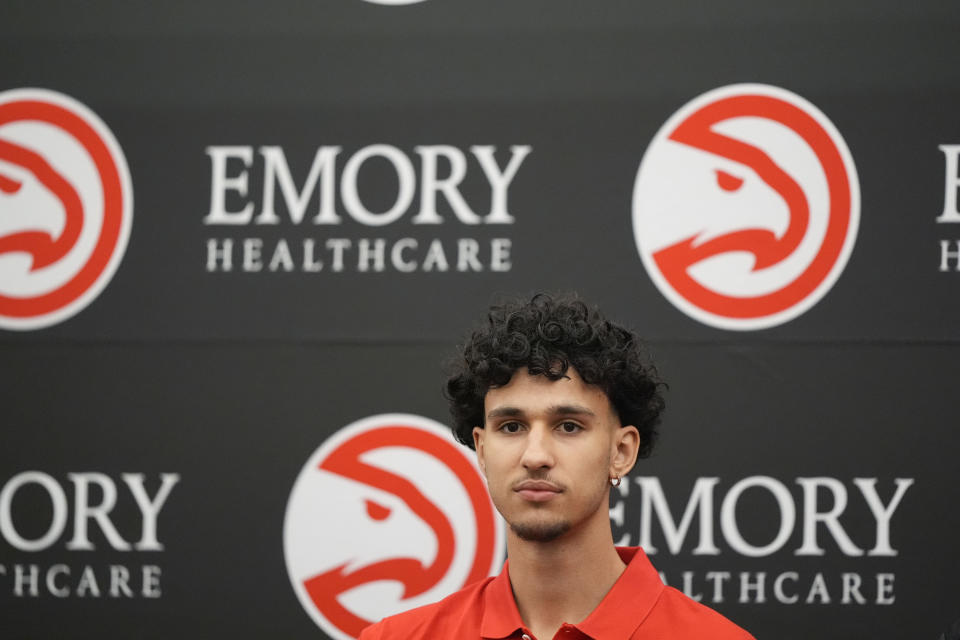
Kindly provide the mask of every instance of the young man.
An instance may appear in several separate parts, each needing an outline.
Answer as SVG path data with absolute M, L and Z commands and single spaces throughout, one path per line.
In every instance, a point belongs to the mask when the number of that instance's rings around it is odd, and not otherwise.
M 539 295 L 525 303 L 512 303 L 492 308 L 486 326 L 472 334 L 447 385 L 457 440 L 475 449 L 494 504 L 508 524 L 508 561 L 499 576 L 475 583 L 437 603 L 385 619 L 361 632 L 360 640 L 431 638 L 545 640 L 628 640 L 749 640 L 753 637 L 717 613 L 662 584 L 641 548 L 615 548 L 608 513 L 610 487 L 618 485 L 639 457 L 650 455 L 664 403 L 659 391 L 662 385 L 651 366 L 645 363 L 638 338 L 575 299 Z

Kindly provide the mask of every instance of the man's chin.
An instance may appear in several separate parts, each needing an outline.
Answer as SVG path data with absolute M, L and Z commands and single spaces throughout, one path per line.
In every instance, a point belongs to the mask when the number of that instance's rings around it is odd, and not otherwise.
M 509 524 L 512 530 L 521 540 L 532 542 L 549 542 L 563 536 L 571 527 L 570 523 L 566 521 L 559 521 L 557 522 L 515 523 Z

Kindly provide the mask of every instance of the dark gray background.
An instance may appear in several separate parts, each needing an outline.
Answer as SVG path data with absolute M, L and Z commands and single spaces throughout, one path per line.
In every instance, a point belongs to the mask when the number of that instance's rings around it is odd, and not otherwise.
M 0 626 L 14 637 L 323 637 L 292 594 L 282 558 L 283 510 L 299 468 L 328 434 L 363 416 L 398 410 L 446 420 L 440 363 L 496 293 L 572 288 L 645 335 L 671 389 L 661 449 L 636 472 L 660 477 L 665 489 L 684 495 L 698 476 L 720 475 L 726 488 L 743 477 L 769 474 L 788 484 L 800 476 L 879 477 L 888 498 L 894 477 L 916 478 L 892 523 L 896 559 L 847 558 L 832 548 L 823 559 L 794 558 L 795 540 L 771 558 L 656 556 L 655 563 L 667 573 L 694 570 L 896 573 L 896 605 L 727 605 L 718 608 L 761 638 L 931 638 L 960 615 L 955 460 L 960 440 L 954 425 L 959 273 L 939 273 L 939 239 L 960 238 L 960 229 L 934 223 L 943 206 L 943 157 L 936 145 L 960 142 L 959 4 L 951 2 L 794 3 L 476 2 L 433 0 L 400 8 L 344 1 L 270 3 L 5 3 L 0 22 L 0 89 L 43 86 L 81 100 L 107 122 L 127 155 L 136 201 L 129 249 L 112 281 L 89 307 L 62 324 L 34 332 L 0 332 L 2 420 L 0 482 L 31 468 L 49 473 L 65 484 L 68 471 L 181 473 L 160 522 L 164 596 L 159 600 L 17 598 L 0 589 Z M 858 169 L 862 199 L 860 231 L 848 265 L 831 291 L 807 313 L 781 327 L 732 334 L 701 325 L 673 307 L 647 278 L 633 242 L 630 213 L 633 183 L 644 148 L 666 119 L 695 95 L 732 82 L 769 82 L 817 104 L 843 134 Z M 451 221 L 430 233 L 442 238 L 507 236 L 513 238 L 513 270 L 506 274 L 206 274 L 205 238 L 225 233 L 202 224 L 210 199 L 208 145 L 281 145 L 299 181 L 318 145 L 342 145 L 347 153 L 373 143 L 390 143 L 410 154 L 418 144 L 534 146 L 509 191 L 514 226 L 468 229 Z M 23 554 L 0 542 L 0 563 L 150 563 L 142 554 L 66 552 L 62 542 L 42 554 Z M 414 231 L 407 217 L 383 231 L 344 224 L 338 235 L 398 237 Z M 870 535 L 871 519 L 851 505 L 851 534 Z M 138 525 L 132 504 L 118 505 L 118 524 L 134 535 Z M 249 235 L 303 237 L 305 231 L 283 225 L 272 231 L 250 228 Z M 468 181 L 463 191 L 472 203 L 484 199 L 484 184 Z

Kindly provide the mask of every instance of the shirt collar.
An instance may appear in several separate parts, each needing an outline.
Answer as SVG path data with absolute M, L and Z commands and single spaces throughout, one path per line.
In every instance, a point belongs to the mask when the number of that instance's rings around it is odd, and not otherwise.
M 480 631 L 481 637 L 493 640 L 510 637 L 517 630 L 523 628 L 523 622 L 520 616 L 513 594 L 508 572 L 509 560 L 504 563 L 502 571 L 487 585 L 484 595 L 484 608 Z
M 617 552 L 627 567 L 598 606 L 582 623 L 573 625 L 579 630 L 594 639 L 627 640 L 647 617 L 665 587 L 641 547 L 618 547 Z M 497 640 L 508 637 L 524 626 L 516 605 L 508 575 L 508 562 L 501 573 L 488 584 L 484 597 L 484 609 L 480 632 L 482 637 Z
M 641 547 L 617 547 L 617 551 L 627 567 L 598 606 L 583 622 L 575 626 L 585 634 L 596 639 L 600 638 L 613 640 L 628 639 L 643 622 L 654 606 L 665 588 L 658 574 Z

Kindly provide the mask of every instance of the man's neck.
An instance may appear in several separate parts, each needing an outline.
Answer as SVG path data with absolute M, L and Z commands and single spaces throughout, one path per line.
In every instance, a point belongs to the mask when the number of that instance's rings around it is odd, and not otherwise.
M 586 618 L 599 604 L 625 569 L 625 565 L 616 552 L 607 520 L 606 527 L 595 526 L 583 531 L 571 532 L 556 540 L 546 543 L 525 541 L 519 538 L 511 531 L 508 538 L 509 576 L 514 595 L 522 620 L 539 640 L 550 640 L 563 623 L 576 624 Z

